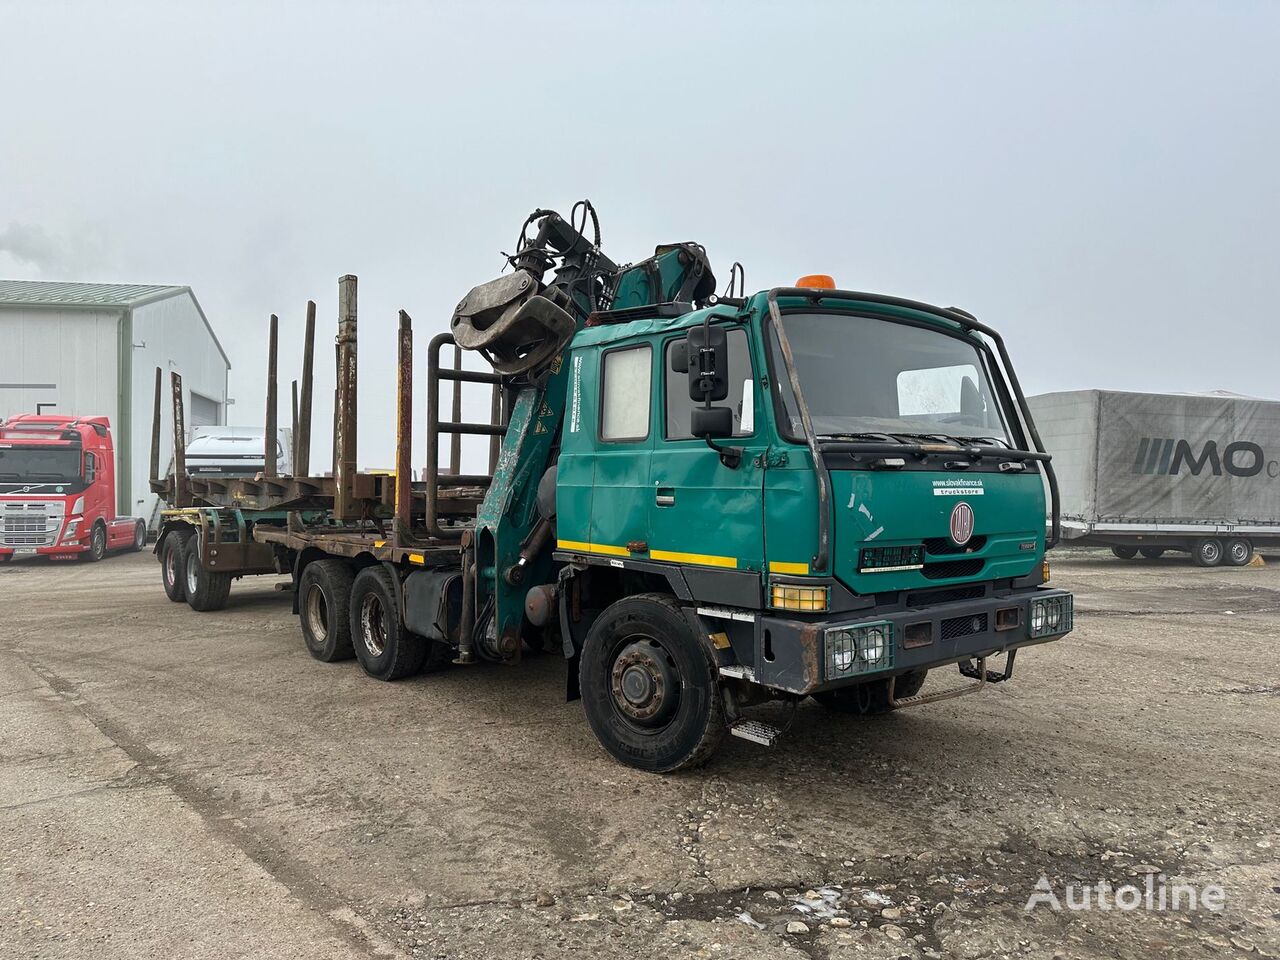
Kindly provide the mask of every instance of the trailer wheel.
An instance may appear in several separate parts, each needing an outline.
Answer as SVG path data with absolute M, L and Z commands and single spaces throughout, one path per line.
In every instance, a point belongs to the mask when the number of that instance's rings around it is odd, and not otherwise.
M 885 678 L 814 694 L 813 698 L 824 707 L 835 712 L 860 716 L 882 714 L 891 710 L 889 699 L 889 680 Z M 928 669 L 919 669 L 897 675 L 894 692 L 896 699 L 917 695 L 927 678 Z
M 1165 548 L 1161 547 L 1143 547 L 1139 549 L 1140 554 L 1146 559 L 1151 560 L 1159 559 L 1165 552 Z
M 166 595 L 172 602 L 182 602 L 186 599 L 185 586 L 185 557 L 186 545 L 192 534 L 187 530 L 174 530 L 165 535 L 161 556 L 162 581 Z
M 1224 555 L 1224 549 L 1222 541 L 1214 538 L 1200 538 L 1195 544 L 1192 552 L 1195 565 L 1203 567 L 1215 567 L 1222 563 Z
M 184 561 L 184 580 L 186 601 L 191 608 L 199 612 L 209 612 L 218 610 L 224 607 L 228 599 L 232 578 L 228 573 L 209 571 L 203 568 L 199 554 L 199 537 L 191 536 L 185 544 Z
M 145 521 L 139 520 L 135 527 L 135 533 L 131 548 L 132 552 L 140 552 L 145 547 L 147 535 L 147 527 Z
M 107 548 L 107 534 L 105 524 L 100 520 L 93 525 L 89 549 L 80 555 L 85 562 L 99 562 L 106 556 Z
M 599 742 L 614 758 L 630 766 L 650 772 L 667 772 L 700 765 L 710 758 L 727 729 L 717 670 L 710 647 L 691 629 L 674 598 L 660 594 L 643 594 L 616 601 L 595 620 L 587 635 L 580 658 L 580 689 L 586 717 Z
M 428 651 L 428 640 L 405 629 L 398 612 L 394 587 L 386 570 L 379 567 L 367 567 L 355 576 L 351 590 L 349 612 L 351 636 L 356 655 L 364 671 L 373 678 L 386 681 L 396 680 L 420 672 Z
M 1232 566 L 1245 566 L 1253 559 L 1254 548 L 1250 540 L 1243 538 L 1232 538 L 1226 542 L 1226 559 Z
M 1110 549 L 1113 555 L 1122 560 L 1133 560 L 1138 554 L 1138 548 L 1127 546 L 1114 546 Z
M 348 607 L 351 597 L 353 574 L 345 562 L 334 558 L 310 562 L 301 573 L 298 594 L 301 628 L 308 652 L 316 659 L 323 662 L 334 662 L 349 659 L 354 656 Z

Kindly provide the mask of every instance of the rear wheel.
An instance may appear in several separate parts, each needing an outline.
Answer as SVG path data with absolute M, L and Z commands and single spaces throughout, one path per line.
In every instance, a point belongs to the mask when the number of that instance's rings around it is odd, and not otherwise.
M 387 681 L 403 678 L 420 671 L 427 656 L 429 643 L 426 639 L 405 629 L 398 612 L 394 587 L 389 573 L 382 568 L 370 566 L 356 575 L 351 589 L 349 615 L 352 642 L 361 665 L 369 676 Z
M 307 650 L 314 658 L 323 662 L 332 662 L 349 659 L 354 656 L 348 607 L 354 578 L 350 567 L 339 559 L 326 559 L 312 562 L 305 567 L 300 578 L 298 597 L 301 627 Z
M 203 612 L 215 611 L 224 607 L 228 599 L 232 577 L 227 573 L 208 571 L 202 566 L 199 553 L 199 537 L 191 536 L 186 544 L 184 558 L 184 577 L 186 602 L 194 611 Z
M 1153 560 L 1158 559 L 1163 556 L 1166 548 L 1158 547 L 1143 547 L 1139 549 L 1140 554 L 1146 559 Z
M 1114 546 L 1110 549 L 1113 555 L 1122 560 L 1133 560 L 1138 554 L 1138 549 L 1130 546 Z
M 169 532 L 165 537 L 161 552 L 162 581 L 166 595 L 172 602 L 181 602 L 185 600 L 185 561 L 186 545 L 192 534 L 188 530 Z
M 1232 538 L 1226 542 L 1226 559 L 1232 566 L 1245 566 L 1253 559 L 1254 549 L 1252 542 L 1245 538 Z
M 644 594 L 617 601 L 600 615 L 587 634 L 580 659 L 580 689 L 587 720 L 601 745 L 619 761 L 649 772 L 666 772 L 699 765 L 709 759 L 725 733 L 726 721 L 716 666 L 709 646 L 692 630 L 674 599 L 660 594 Z
M 892 709 L 889 698 L 889 679 L 885 678 L 814 694 L 814 699 L 826 708 L 836 712 L 861 716 L 885 713 Z M 894 697 L 900 699 L 918 694 L 927 676 L 928 669 L 919 669 L 897 675 L 894 688 Z
M 145 521 L 140 520 L 136 523 L 134 538 L 131 546 L 132 552 L 139 552 L 145 547 L 147 535 L 147 529 Z
M 1213 538 L 1202 538 L 1194 545 L 1192 553 L 1195 564 L 1202 567 L 1215 567 L 1222 563 L 1224 556 L 1224 546 L 1220 540 Z

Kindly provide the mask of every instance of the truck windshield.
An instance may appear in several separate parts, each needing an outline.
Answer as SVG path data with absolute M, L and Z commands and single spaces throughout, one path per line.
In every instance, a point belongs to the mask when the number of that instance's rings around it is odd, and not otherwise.
M 23 447 L 0 448 L 0 481 L 60 481 L 68 483 L 78 481 L 81 475 L 81 457 L 79 448 L 61 447 Z
M 1011 443 L 993 392 L 983 356 L 972 343 L 947 333 L 885 319 L 851 315 L 806 312 L 783 314 L 782 321 L 792 351 L 799 382 L 817 436 L 862 436 L 869 434 L 902 437 L 932 436 Z M 791 436 L 803 435 L 796 407 L 775 334 L 769 339 Z

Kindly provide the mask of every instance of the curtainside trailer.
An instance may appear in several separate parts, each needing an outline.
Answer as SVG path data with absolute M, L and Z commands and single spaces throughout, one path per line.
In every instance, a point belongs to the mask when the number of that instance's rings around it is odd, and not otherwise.
M 1063 538 L 1077 544 L 1107 546 L 1120 559 L 1156 559 L 1169 550 L 1188 552 L 1199 566 L 1248 565 L 1258 547 L 1280 548 L 1280 402 L 1223 394 L 1156 394 L 1095 390 L 1036 395 L 1029 402 L 1061 483 Z

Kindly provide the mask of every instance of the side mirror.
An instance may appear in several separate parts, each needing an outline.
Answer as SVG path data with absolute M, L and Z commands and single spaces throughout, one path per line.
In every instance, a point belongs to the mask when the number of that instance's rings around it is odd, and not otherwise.
M 733 433 L 733 418 L 731 409 L 727 407 L 696 407 L 691 412 L 691 432 L 694 437 L 708 440 L 718 438 L 732 437 Z
M 687 369 L 690 399 L 701 404 L 727 399 L 728 394 L 728 361 L 727 334 L 722 326 L 708 325 L 691 329 L 687 338 Z

